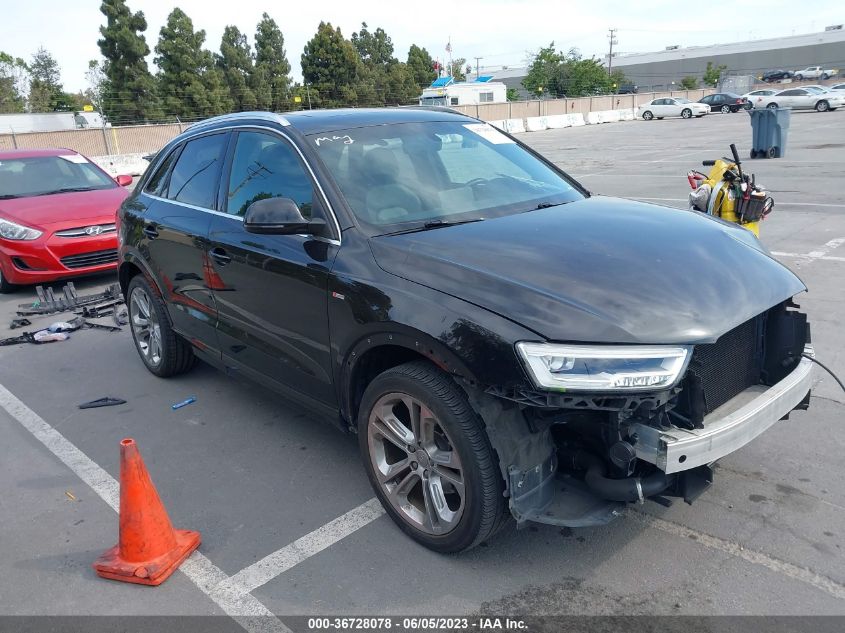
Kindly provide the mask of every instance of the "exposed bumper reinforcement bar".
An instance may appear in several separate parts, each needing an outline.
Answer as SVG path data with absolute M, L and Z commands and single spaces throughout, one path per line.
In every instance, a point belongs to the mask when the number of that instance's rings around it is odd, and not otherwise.
M 638 439 L 635 446 L 637 457 L 655 465 L 667 474 L 688 470 L 714 461 L 737 450 L 757 437 L 794 409 L 804 399 L 811 387 L 812 375 L 812 361 L 803 357 L 794 370 L 779 382 L 771 387 L 752 387 L 705 417 L 703 429 L 687 430 L 674 427 L 664 430 L 641 424 L 632 425 L 631 432 L 636 432 Z M 808 345 L 804 352 L 813 356 L 813 347 Z

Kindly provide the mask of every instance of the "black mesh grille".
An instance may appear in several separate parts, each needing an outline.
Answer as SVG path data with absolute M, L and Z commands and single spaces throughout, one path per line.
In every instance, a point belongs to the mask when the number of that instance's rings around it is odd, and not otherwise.
M 761 359 L 761 317 L 755 317 L 725 334 L 712 344 L 696 345 L 688 371 L 700 376 L 704 395 L 704 413 L 708 413 L 721 406 L 750 386 L 760 383 Z
M 65 257 L 61 259 L 62 264 L 68 268 L 75 269 L 117 262 L 117 249 L 106 250 L 87 253 Z

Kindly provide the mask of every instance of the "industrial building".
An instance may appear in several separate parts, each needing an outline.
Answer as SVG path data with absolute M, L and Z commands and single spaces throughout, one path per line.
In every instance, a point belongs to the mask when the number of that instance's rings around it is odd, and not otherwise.
M 621 70 L 631 82 L 639 87 L 640 92 L 667 90 L 677 86 L 684 77 L 691 76 L 701 79 L 709 61 L 715 66 L 726 65 L 726 74 L 760 76 L 765 70 L 776 69 L 799 70 L 812 65 L 818 65 L 845 70 L 845 32 L 840 24 L 823 32 L 733 43 L 691 47 L 671 46 L 657 52 L 614 55 L 611 68 Z M 605 65 L 609 61 L 605 55 Z
M 733 43 L 686 47 L 670 46 L 661 51 L 644 53 L 614 54 L 611 68 L 621 70 L 631 83 L 638 87 L 639 92 L 670 90 L 680 85 L 680 81 L 687 76 L 696 77 L 700 82 L 709 62 L 716 66 L 726 65 L 725 75 L 757 77 L 767 70 L 781 68 L 794 71 L 813 65 L 820 65 L 845 71 L 845 30 L 840 24 L 822 32 Z M 525 67 L 506 67 L 500 70 L 483 69 L 484 73 L 512 88 L 519 90 L 521 98 L 531 98 L 521 83 L 529 69 Z M 606 55 L 603 63 L 609 64 Z M 472 80 L 475 75 L 470 75 L 467 80 Z

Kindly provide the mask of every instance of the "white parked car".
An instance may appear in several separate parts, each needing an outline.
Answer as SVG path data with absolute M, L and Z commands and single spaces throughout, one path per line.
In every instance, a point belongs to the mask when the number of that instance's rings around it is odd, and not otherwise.
M 645 120 L 660 119 L 667 117 L 680 117 L 688 119 L 694 117 L 701 117 L 710 112 L 710 106 L 704 103 L 694 102 L 684 98 L 677 98 L 667 98 L 655 99 L 647 103 L 640 105 L 637 111 L 637 115 Z
M 830 86 L 829 85 L 829 89 L 833 91 L 845 91 L 845 83 L 839 83 L 841 84 L 837 84 Z
M 845 105 L 845 93 L 831 91 L 825 92 L 810 88 L 793 88 L 778 92 L 754 103 L 754 108 L 775 108 L 779 107 L 797 109 L 814 109 L 821 112 L 834 110 Z
M 820 66 L 811 66 L 801 70 L 796 70 L 793 75 L 796 80 L 800 81 L 804 79 L 818 79 L 825 80 L 838 74 L 839 70 L 837 69 L 825 69 Z
M 776 89 L 759 89 L 744 94 L 741 96 L 747 100 L 746 109 L 751 109 L 756 106 L 757 102 L 778 92 Z

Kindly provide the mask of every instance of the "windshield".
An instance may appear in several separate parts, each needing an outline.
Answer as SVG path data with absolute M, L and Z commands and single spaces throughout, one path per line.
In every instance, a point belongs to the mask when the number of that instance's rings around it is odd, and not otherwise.
M 495 128 L 480 122 L 422 122 L 384 125 L 342 130 L 308 136 L 361 224 L 372 236 L 421 227 L 496 217 L 574 201 L 585 197 L 574 184 Z
M 67 191 L 86 191 L 113 188 L 117 186 L 116 182 L 81 155 L 75 154 L 71 155 L 0 159 L 0 199 L 6 199 L 45 195 Z

